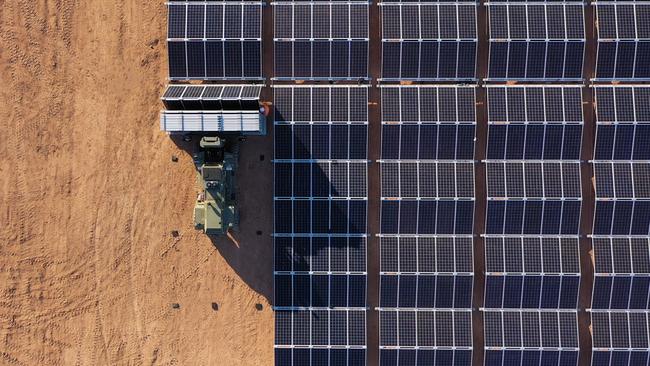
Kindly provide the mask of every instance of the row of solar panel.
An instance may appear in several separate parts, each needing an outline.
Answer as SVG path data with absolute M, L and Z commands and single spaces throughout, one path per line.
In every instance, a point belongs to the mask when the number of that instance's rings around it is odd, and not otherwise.
M 290 237 L 276 235 L 274 239 L 274 269 L 277 273 L 286 272 L 362 272 L 366 272 L 366 238 L 359 236 L 320 236 Z
M 414 273 L 421 274 L 437 274 L 441 273 L 454 274 L 473 274 L 473 237 L 447 236 L 380 236 L 380 270 L 382 274 Z
M 646 275 L 642 276 L 617 276 L 613 277 L 607 276 L 596 276 L 594 280 L 592 299 L 592 309 L 618 309 L 622 310 L 631 309 L 640 309 L 645 310 L 650 309 L 650 277 Z
M 366 234 L 366 222 L 367 200 L 314 200 L 310 199 L 284 200 L 274 200 L 275 232 L 279 234 Z
M 261 41 L 255 40 L 228 40 L 224 41 L 216 40 L 208 41 L 168 41 L 168 49 L 170 66 L 169 71 L 171 80 L 196 79 L 261 79 Z
M 477 41 L 476 20 L 477 4 L 467 3 L 447 3 L 389 4 L 381 4 L 382 26 L 382 40 L 389 41 L 433 39 L 462 40 Z
M 440 162 L 381 162 L 381 192 L 382 198 L 424 198 L 449 197 L 470 198 L 474 197 L 474 163 Z
M 487 158 L 489 160 L 578 160 L 580 156 L 582 135 L 582 125 L 578 124 L 512 124 L 498 125 L 494 124 L 489 127 L 488 135 Z
M 624 163 L 618 162 L 597 162 L 593 164 L 596 183 L 596 195 L 597 199 L 607 199 L 611 198 L 618 199 L 650 199 L 650 185 L 647 184 L 650 180 L 650 164 L 638 162 L 628 162 Z
M 275 198 L 310 198 L 339 197 L 362 198 L 367 197 L 367 163 L 334 162 L 304 163 L 288 163 L 276 162 L 274 166 L 275 186 Z
M 275 365 L 279 366 L 294 365 L 329 366 L 366 366 L 366 349 L 356 349 L 318 348 L 275 348 Z
M 500 235 L 508 234 L 515 235 L 578 235 L 581 206 L 581 201 L 577 200 L 509 200 L 507 201 L 488 201 L 486 219 L 486 233 Z
M 546 87 L 536 86 L 492 87 L 487 85 L 488 105 L 488 123 L 492 124 L 499 123 L 538 123 L 542 124 L 553 123 L 568 123 L 583 124 L 582 97 L 582 88 L 578 86 Z
M 487 198 L 581 198 L 580 162 L 531 162 L 523 161 L 521 162 L 486 162 L 487 184 Z
M 648 328 L 648 312 L 592 311 L 591 316 L 593 344 L 594 350 L 611 348 L 623 350 L 628 349 L 634 349 L 646 351 L 650 348 L 650 344 Z
M 367 125 L 358 124 L 348 125 L 344 124 L 338 125 L 317 124 L 311 125 L 307 124 L 283 125 L 277 124 L 275 128 L 275 160 L 363 160 L 367 158 Z
M 366 365 L 366 315 L 367 151 L 367 86 L 331 87 L 275 87 L 274 164 L 274 291 L 276 365 Z
M 179 39 L 183 40 L 192 39 L 256 39 L 261 40 L 261 13 L 262 6 L 261 2 L 251 3 L 237 3 L 210 2 L 201 4 L 170 3 L 168 9 L 168 39 Z
M 487 74 L 489 79 L 550 80 L 577 80 L 581 78 L 585 43 L 583 13 L 583 4 L 495 4 L 489 6 L 490 30 L 490 66 Z M 171 79 L 261 79 L 261 3 L 231 2 L 197 3 L 169 3 L 168 38 L 170 74 Z M 456 80 L 475 79 L 476 57 L 476 4 L 442 4 L 396 5 L 386 4 L 381 7 L 384 26 L 382 74 L 383 79 Z M 275 37 L 276 78 L 303 79 L 355 79 L 368 77 L 368 4 L 291 4 L 275 3 Z M 650 69 L 642 66 L 650 62 L 650 26 L 647 22 L 650 6 L 638 4 L 598 4 L 597 15 L 600 38 L 598 44 L 596 79 L 650 79 Z M 411 21 L 420 18 L 426 21 Z M 417 42 L 403 42 L 410 39 Z
M 365 292 L 366 284 L 366 275 L 322 274 L 275 274 L 274 279 L 274 304 L 275 308 L 290 307 L 319 308 L 366 308 Z
M 508 311 L 491 311 L 487 310 L 483 312 L 485 332 L 485 349 L 497 348 L 538 348 L 572 350 L 577 351 L 578 343 L 577 311 L 542 311 L 536 310 Z
M 421 274 L 417 275 L 380 275 L 380 308 L 407 308 L 434 309 L 471 308 L 472 302 L 473 276 L 469 275 L 429 275 Z
M 632 365 L 645 366 L 650 365 L 650 352 L 645 350 L 635 351 L 625 351 L 621 350 L 613 351 L 607 351 L 595 350 L 592 354 L 592 366 L 628 365 Z
M 573 366 L 577 365 L 579 353 L 578 351 L 564 350 L 560 351 L 554 350 L 485 350 L 484 366 L 527 366 L 531 365 L 552 366 Z
M 546 275 L 542 276 L 530 275 L 523 276 L 515 275 L 486 275 L 484 307 L 491 309 L 503 308 L 510 309 L 577 309 L 577 304 L 580 279 L 579 275 Z
M 617 124 L 611 125 L 599 124 L 597 127 L 594 155 L 594 160 L 650 160 L 650 124 Z
M 388 234 L 449 235 L 453 234 L 460 235 L 464 234 L 469 235 L 473 233 L 473 224 L 474 204 L 473 200 L 462 201 L 452 200 L 433 200 L 429 201 L 421 200 L 381 200 L 381 234 Z
M 456 86 L 452 87 L 436 86 L 397 86 L 381 85 L 381 120 L 383 124 L 401 123 L 406 124 L 442 124 L 453 123 L 476 124 L 476 117 L 475 86 Z
M 368 120 L 368 87 L 325 87 L 321 86 L 307 87 L 283 87 L 279 86 L 274 88 L 274 119 L 276 124 L 295 123 L 327 123 L 334 122 L 367 124 Z
M 385 160 L 404 160 L 415 159 L 446 160 L 473 160 L 474 156 L 475 125 L 469 124 L 422 124 L 418 125 L 398 124 L 383 124 L 382 129 L 382 147 L 381 158 Z
M 580 274 L 579 238 L 575 237 L 495 237 L 489 236 L 485 239 L 485 271 L 489 274 L 498 274 L 505 273 L 514 274 L 518 273 L 539 274 Z
M 412 347 L 416 346 L 460 349 L 472 347 L 472 310 L 458 310 L 454 311 L 448 310 L 392 310 L 380 309 L 379 315 L 380 327 L 380 347 L 394 347 L 399 346 Z
M 637 235 L 646 236 L 650 235 L 650 201 L 619 201 L 596 201 L 593 232 L 594 235 Z
M 645 237 L 593 237 L 592 241 L 594 253 L 594 263 L 595 273 L 600 274 L 650 274 L 650 238 Z
M 472 362 L 472 351 L 459 349 L 411 349 L 405 348 L 395 349 L 385 348 L 380 350 L 380 366 L 471 366 Z
M 368 3 L 318 3 L 299 2 L 285 4 L 279 3 L 273 4 L 274 14 L 274 41 L 304 39 L 308 40 L 357 39 L 363 39 L 368 40 Z
M 277 309 L 275 313 L 275 342 L 276 346 L 312 346 L 316 348 L 321 347 L 334 347 L 339 346 L 353 348 L 365 347 L 366 341 L 366 310 L 335 310 L 331 309 L 313 310 L 283 310 Z

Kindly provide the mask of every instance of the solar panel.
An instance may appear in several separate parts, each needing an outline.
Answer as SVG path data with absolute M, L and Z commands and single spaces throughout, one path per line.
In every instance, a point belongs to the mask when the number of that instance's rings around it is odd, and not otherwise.
M 262 87 L 249 85 L 169 85 L 161 98 L 167 110 L 239 110 L 243 109 L 259 111 L 260 105 L 259 101 Z
M 263 79 L 261 68 L 261 2 L 237 2 L 168 2 L 168 47 L 170 80 L 202 79 L 207 80 L 230 79 Z
M 469 366 L 472 361 L 472 315 L 471 310 L 394 310 L 380 310 L 380 365 L 432 365 Z
M 381 3 L 382 25 L 382 80 L 467 80 L 475 79 L 476 66 L 477 38 L 476 23 L 477 3 L 454 3 L 438 4 L 430 3 L 387 2 Z
M 473 287 L 473 256 L 474 180 L 475 88 L 471 86 L 382 86 L 381 212 L 380 243 L 381 256 L 380 273 L 380 365 L 470 365 L 472 357 L 471 314 Z
M 345 2 L 321 3 L 317 2 L 311 3 L 295 3 L 273 2 L 274 14 L 274 41 L 275 79 L 301 80 L 368 79 L 368 2 Z
M 624 312 L 618 311 L 591 311 L 591 318 L 593 345 L 592 366 L 627 365 L 647 365 L 650 354 L 650 346 L 648 338 L 648 311 L 640 311 Z
M 596 144 L 593 164 L 596 187 L 596 203 L 593 234 L 597 236 L 630 236 L 636 235 L 647 236 L 650 232 L 650 193 L 646 184 L 650 168 L 647 158 L 650 144 L 645 136 L 650 136 L 650 109 L 646 103 L 650 98 L 650 88 L 629 86 L 613 87 L 597 86 L 595 90 L 597 123 Z
M 490 86 L 488 90 L 488 139 L 486 167 L 488 191 L 486 234 L 491 235 L 579 235 L 581 196 L 580 164 L 579 160 L 583 120 L 581 91 L 579 87 L 563 86 Z
M 487 86 L 488 134 L 486 169 L 487 199 L 485 246 L 485 282 L 484 307 L 485 365 L 577 365 L 579 352 L 578 339 L 577 310 L 580 281 L 579 226 L 582 197 L 580 167 L 581 138 L 584 121 L 582 110 L 582 92 L 579 86 L 498 86 Z M 552 11 L 551 4 L 527 4 L 489 5 L 491 20 L 500 10 L 510 23 L 502 24 L 506 39 L 529 36 L 533 38 L 547 36 L 534 33 L 535 12 Z M 520 17 L 529 21 L 518 24 Z
M 580 3 L 529 3 L 489 3 L 488 9 L 490 37 L 490 51 L 488 71 L 488 79 L 497 80 L 581 80 L 585 45 L 584 18 L 584 5 Z
M 485 361 L 483 365 L 490 366 L 515 365 L 577 365 L 579 349 L 578 336 L 577 311 L 504 310 L 484 310 Z
M 598 43 L 595 80 L 650 80 L 650 70 L 647 66 L 650 62 L 650 4 L 641 2 L 637 3 L 633 2 L 624 3 L 606 1 L 595 3 L 598 35 Z
M 274 196 L 274 307 L 276 316 L 275 365 L 366 365 L 366 304 L 367 168 L 367 86 L 275 86 L 274 91 L 275 123 Z
M 650 133 L 650 86 L 602 86 L 594 86 L 596 114 L 596 140 L 593 164 L 596 200 L 592 240 L 593 247 L 594 277 L 591 314 L 593 347 L 592 366 L 647 364 L 649 353 L 647 320 L 650 294 L 650 194 L 647 187 L 647 181 L 650 170 L 648 140 Z M 639 20 L 636 5 L 632 3 L 597 3 L 599 27 L 597 78 L 616 78 L 625 79 L 637 75 L 631 63 L 621 69 L 619 62 L 635 62 L 634 58 L 615 53 L 621 60 L 615 58 L 608 60 L 602 52 L 607 47 L 622 47 L 624 37 L 636 37 L 635 33 L 642 28 L 648 29 L 646 16 L 635 26 L 634 21 Z M 603 68 L 605 60 L 610 63 Z

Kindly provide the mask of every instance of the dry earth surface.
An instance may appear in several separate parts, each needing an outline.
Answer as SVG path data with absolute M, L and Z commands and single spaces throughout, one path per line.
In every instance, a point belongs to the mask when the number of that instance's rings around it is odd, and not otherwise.
M 195 193 L 195 174 L 190 154 L 158 129 L 159 98 L 167 73 L 164 38 L 166 9 L 163 0 L 0 0 L 0 197 L 0 365 L 272 365 L 273 355 L 273 316 L 269 303 L 271 288 L 271 188 L 270 139 L 251 139 L 243 146 L 239 179 L 241 183 L 242 231 L 236 235 L 237 242 L 211 239 L 192 229 L 191 215 Z M 172 154 L 179 157 L 177 164 L 171 161 Z M 213 301 L 219 304 L 218 312 L 212 308 Z M 178 238 L 171 235 L 172 230 L 179 230 Z

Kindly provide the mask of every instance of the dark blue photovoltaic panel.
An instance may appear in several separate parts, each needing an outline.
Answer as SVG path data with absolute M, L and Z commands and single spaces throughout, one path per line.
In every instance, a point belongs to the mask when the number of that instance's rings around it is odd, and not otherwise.
M 431 234 L 472 234 L 473 228 L 473 219 L 474 201 L 412 201 L 404 200 L 400 201 L 388 200 L 383 200 L 381 206 L 381 234 L 418 234 L 422 235 Z
M 274 271 L 279 272 L 330 272 L 357 273 L 366 272 L 366 237 L 327 236 L 317 237 L 302 236 L 304 237 L 275 236 L 274 241 Z
M 579 226 L 581 201 L 567 201 L 551 200 L 539 201 L 535 200 L 519 201 L 511 200 L 509 201 L 488 201 L 486 230 L 487 234 L 543 235 L 579 235 Z
M 333 365 L 366 366 L 366 349 L 320 349 L 298 348 L 293 349 L 289 348 L 275 348 L 275 366 L 302 365 L 323 365 L 321 366 Z
M 381 275 L 380 300 L 380 307 L 387 308 L 415 308 L 426 309 L 441 308 L 445 309 L 456 308 L 471 308 L 473 276 L 439 275 Z
M 487 158 L 495 160 L 509 159 L 516 160 L 524 159 L 539 160 L 578 160 L 580 156 L 582 132 L 582 125 L 576 124 L 504 124 L 500 125 L 489 125 Z
M 485 356 L 485 366 L 511 366 L 538 365 L 573 366 L 577 366 L 579 351 L 553 351 L 525 350 L 521 351 L 517 350 L 487 350 Z
M 616 276 L 612 277 L 596 276 L 594 282 L 592 301 L 592 308 L 597 309 L 628 310 L 626 309 L 646 310 L 650 309 L 649 301 L 650 289 L 650 277 L 642 276 Z
M 366 211 L 367 201 L 361 200 L 275 200 L 274 204 L 275 226 L 275 232 L 279 234 L 362 234 L 366 234 Z
M 326 347 L 349 346 L 358 348 L 365 346 L 366 333 L 365 328 L 365 310 L 275 310 L 275 340 L 276 346 L 309 346 Z
M 625 351 L 621 350 L 615 351 L 609 351 L 595 350 L 592 354 L 592 366 L 630 365 L 648 365 L 650 357 L 650 352 L 646 351 Z
M 382 23 L 382 79 L 387 80 L 468 80 L 475 79 L 477 41 L 476 24 L 476 4 L 431 3 L 411 4 L 407 2 L 398 4 L 381 3 Z
M 595 211 L 593 235 L 640 235 L 647 236 L 650 232 L 650 201 L 627 201 L 620 200 L 616 201 L 597 201 Z
M 594 157 L 595 160 L 650 160 L 650 124 L 615 124 L 609 125 L 599 124 L 597 127 L 596 141 Z
M 408 159 L 455 160 L 472 160 L 474 155 L 475 125 L 456 125 L 452 124 L 446 125 L 418 125 L 412 124 L 390 125 L 384 124 L 382 128 L 382 159 L 399 159 L 404 160 Z
M 274 258 L 275 365 L 366 365 L 366 299 L 367 141 L 367 88 L 351 87 L 317 87 L 283 88 L 275 89 L 274 164 Z
M 168 31 L 168 46 L 170 79 L 175 80 L 200 79 L 206 80 L 217 79 L 262 79 L 261 62 L 261 3 L 221 3 L 191 4 L 171 2 L 169 6 Z
M 488 78 L 500 80 L 540 80 L 544 79 L 553 80 L 578 80 L 582 78 L 582 69 L 585 41 L 552 41 L 548 42 L 538 41 L 524 41 L 496 42 L 492 41 L 490 45 L 490 53 Z
M 367 153 L 367 125 L 275 125 L 275 159 L 323 160 L 357 160 L 366 159 Z
M 346 3 L 296 4 L 279 2 L 274 4 L 274 41 L 275 78 L 296 80 L 343 79 L 352 80 L 368 78 L 368 4 L 360 3 Z
M 433 41 L 413 41 L 391 42 L 383 41 L 382 46 L 382 79 L 391 80 L 470 80 L 475 78 L 476 58 L 476 52 L 477 42 L 471 41 L 452 42 L 448 41 L 437 42 Z
M 275 296 L 274 307 L 311 307 L 320 308 L 324 307 L 339 308 L 364 308 L 366 301 L 365 297 L 366 287 L 366 275 L 345 275 L 289 274 L 275 274 L 274 279 Z
M 578 292 L 580 276 L 553 276 L 549 275 L 541 276 L 528 275 L 524 276 L 517 275 L 497 276 L 488 275 L 486 279 L 485 308 L 504 308 L 517 309 L 521 308 L 538 309 L 575 309 L 577 305 Z
M 596 79 L 605 80 L 622 80 L 626 81 L 650 79 L 650 69 L 644 65 L 650 64 L 650 28 L 646 22 L 650 13 L 650 5 L 640 2 L 635 4 L 631 3 L 600 3 L 596 5 L 596 10 L 598 25 L 598 41 L 596 67 Z
M 472 351 L 470 350 L 418 349 L 380 349 L 380 366 L 402 366 L 406 365 L 419 366 L 471 366 L 472 362 Z

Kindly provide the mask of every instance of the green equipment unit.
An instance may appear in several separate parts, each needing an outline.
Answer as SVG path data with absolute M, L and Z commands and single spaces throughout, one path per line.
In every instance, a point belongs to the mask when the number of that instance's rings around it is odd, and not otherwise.
M 217 235 L 222 235 L 227 233 L 229 229 L 237 230 L 238 222 L 238 215 L 235 198 L 235 173 L 238 156 L 237 145 L 228 151 L 225 139 L 217 137 L 202 137 L 200 143 L 201 151 L 194 155 L 194 161 L 198 171 L 197 178 L 200 191 L 198 195 L 194 210 L 194 216 L 195 228 L 203 230 L 206 234 Z

